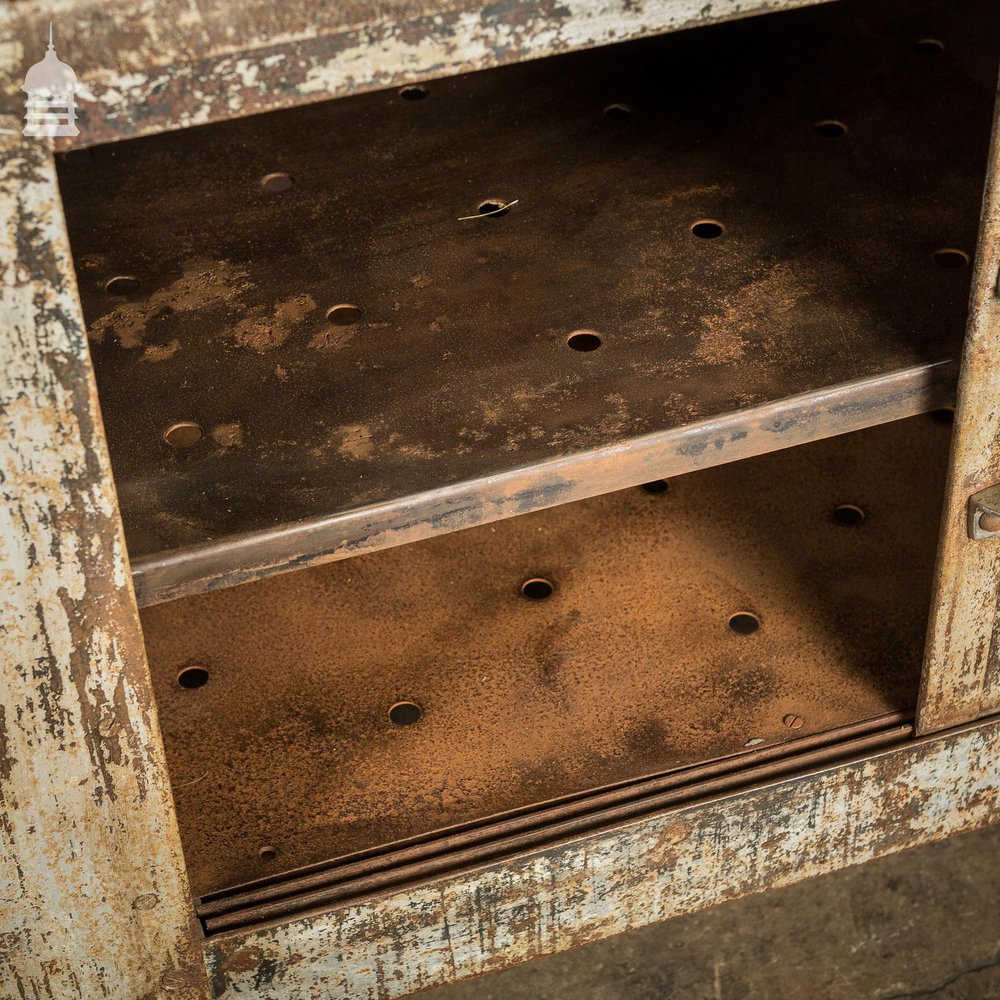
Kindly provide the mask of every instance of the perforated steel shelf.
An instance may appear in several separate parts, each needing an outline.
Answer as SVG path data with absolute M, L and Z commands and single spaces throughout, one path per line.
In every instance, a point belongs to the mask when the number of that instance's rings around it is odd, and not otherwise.
M 896 418 L 949 403 L 970 283 L 965 260 L 975 241 L 997 65 L 997 6 L 932 0 L 908 4 L 847 1 L 428 83 L 421 95 L 382 92 L 100 147 L 61 165 L 61 182 L 138 595 L 145 604 L 460 528 Z M 504 214 L 478 217 L 480 205 L 517 201 Z M 587 330 L 593 350 L 573 350 L 572 334 Z
M 774 746 L 914 709 L 949 438 L 948 426 L 927 415 L 672 479 L 665 493 L 636 488 L 377 553 L 144 609 L 142 621 L 189 875 L 198 896 L 249 881 L 612 784 Z M 521 595 L 528 580 L 546 580 L 552 591 L 540 600 Z

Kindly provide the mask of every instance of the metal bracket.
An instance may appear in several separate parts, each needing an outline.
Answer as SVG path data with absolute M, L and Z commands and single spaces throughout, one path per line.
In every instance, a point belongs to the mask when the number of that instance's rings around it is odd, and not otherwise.
M 968 503 L 968 533 L 970 538 L 974 540 L 981 540 L 1000 534 L 1000 483 L 981 491 L 970 497 Z

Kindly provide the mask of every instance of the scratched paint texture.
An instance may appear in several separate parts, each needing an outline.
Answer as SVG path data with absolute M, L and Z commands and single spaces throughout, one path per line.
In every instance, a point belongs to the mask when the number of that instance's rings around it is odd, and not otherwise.
M 994 125 L 961 372 L 940 545 L 917 720 L 918 733 L 932 732 L 1000 710 L 1000 658 L 996 626 L 1000 617 L 1000 537 L 974 541 L 968 537 L 966 519 L 968 497 L 1000 481 L 1000 314 L 1000 103 Z
M 782 886 L 1000 820 L 1000 723 L 993 722 L 722 798 L 663 813 L 535 853 L 338 908 L 326 914 L 209 941 L 206 949 L 213 996 L 229 998 L 258 995 L 298 1000 L 322 996 L 331 1000 L 384 1000 L 531 959 L 754 892 Z
M 43 144 L 0 135 L 0 711 L 0 995 L 24 998 L 202 996 L 196 985 L 205 973 L 199 949 L 193 949 L 191 911 L 134 599 L 50 152 Z M 0 127 L 17 126 L 9 116 L 0 116 Z
M 23 98 L 18 89 L 27 67 L 39 58 L 50 17 L 58 25 L 60 57 L 71 64 L 84 84 L 80 120 L 82 145 L 182 127 L 433 77 L 438 77 L 697 25 L 821 2 L 825 0 L 504 0 L 486 5 L 470 0 L 389 0 L 376 4 L 352 0 L 342 3 L 294 0 L 276 4 L 268 0 L 25 0 L 0 6 L 0 99 L 12 113 Z

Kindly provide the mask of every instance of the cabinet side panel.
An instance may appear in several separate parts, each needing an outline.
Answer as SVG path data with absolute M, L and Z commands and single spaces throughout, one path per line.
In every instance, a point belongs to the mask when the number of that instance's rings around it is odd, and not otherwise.
M 203 996 L 204 965 L 195 931 L 141 634 L 50 151 L 43 142 L 21 139 L 16 118 L 0 116 L 13 135 L 0 136 L 0 747 L 0 995 L 26 998 Z
M 960 379 L 952 450 L 917 721 L 918 733 L 932 732 L 1000 710 L 1000 684 L 990 654 L 1000 593 L 1000 536 L 974 541 L 967 532 L 967 505 L 970 495 L 1000 482 L 1000 294 L 1000 114 L 995 118 Z

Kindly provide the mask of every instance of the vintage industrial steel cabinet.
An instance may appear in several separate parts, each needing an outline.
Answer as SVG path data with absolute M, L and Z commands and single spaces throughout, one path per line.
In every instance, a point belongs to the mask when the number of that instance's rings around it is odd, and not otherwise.
M 316 1 L 23 0 L 2 5 L 0 340 L 0 679 L 0 992 L 9 997 L 394 998 L 1000 820 L 1000 656 L 995 638 L 1000 561 L 1000 138 L 995 117 L 1000 9 L 974 0 L 588 0 L 480 5 L 463 0 Z M 57 87 L 24 75 L 43 55 L 53 21 Z M 21 135 L 26 95 L 31 133 L 57 120 L 80 134 L 55 139 Z

